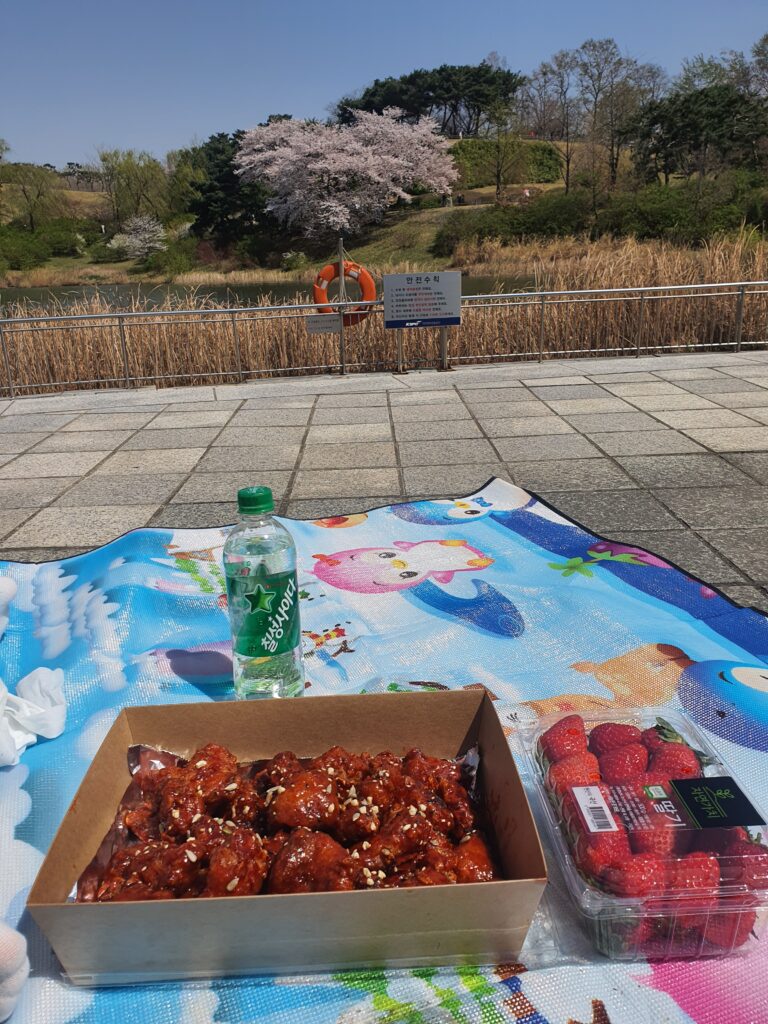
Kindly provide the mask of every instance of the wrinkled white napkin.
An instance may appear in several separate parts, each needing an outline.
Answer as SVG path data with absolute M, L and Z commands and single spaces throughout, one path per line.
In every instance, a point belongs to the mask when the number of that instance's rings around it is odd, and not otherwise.
M 17 764 L 21 753 L 39 737 L 54 738 L 63 732 L 66 719 L 66 702 L 62 691 L 63 673 L 61 669 L 52 670 L 41 666 L 17 683 L 15 695 L 10 693 L 4 683 L 0 679 L 0 766 Z
M 0 637 L 1 639 L 9 620 L 8 608 L 16 593 L 17 587 L 15 583 L 10 577 L 4 576 L 0 576 Z
M 28 977 L 30 969 L 25 938 L 19 933 L 0 921 L 0 1022 L 6 1021 L 12 1014 L 21 991 Z

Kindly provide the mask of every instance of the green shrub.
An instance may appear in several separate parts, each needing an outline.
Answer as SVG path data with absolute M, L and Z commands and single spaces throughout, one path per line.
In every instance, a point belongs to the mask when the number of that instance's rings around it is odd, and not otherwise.
M 525 150 L 527 157 L 528 174 L 526 180 L 532 183 L 554 183 L 560 181 L 562 170 L 562 159 L 559 152 L 555 146 L 549 143 L 540 141 L 533 141 L 525 143 Z
M 109 247 L 108 240 L 105 238 L 90 246 L 88 250 L 88 255 L 92 263 L 111 263 L 118 262 L 124 259 L 123 255 L 115 249 Z
M 487 138 L 471 138 L 459 141 L 454 145 L 452 152 L 459 170 L 461 187 L 467 189 L 489 186 L 495 184 L 494 171 L 494 141 Z M 552 144 L 539 141 L 520 141 L 521 151 L 524 158 L 521 179 L 533 183 L 549 183 L 559 181 L 561 172 L 561 159 L 557 150 Z
M 290 250 L 283 253 L 281 261 L 280 268 L 285 271 L 293 271 L 300 270 L 307 266 L 309 262 L 307 255 L 302 251 Z
M 183 238 L 169 243 L 166 249 L 154 252 L 145 261 L 144 266 L 147 271 L 171 277 L 188 272 L 195 267 L 195 252 L 198 240 L 191 238 Z
M 11 270 L 25 270 L 42 264 L 51 256 L 51 250 L 43 238 L 36 234 L 32 234 L 8 227 L 0 229 L 0 258 Z
M 72 222 L 52 222 L 43 226 L 37 234 L 49 248 L 53 256 L 79 256 L 85 251 L 86 243 L 84 236 L 77 231 Z

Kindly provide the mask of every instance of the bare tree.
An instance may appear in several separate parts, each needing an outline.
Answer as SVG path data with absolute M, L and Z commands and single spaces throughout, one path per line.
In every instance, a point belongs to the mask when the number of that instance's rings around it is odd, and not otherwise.
M 56 192 L 59 182 L 57 175 L 46 167 L 28 163 L 4 163 L 0 169 L 0 181 L 15 186 L 19 204 L 30 231 L 34 232 L 39 224 L 41 218 L 55 212 L 57 204 Z

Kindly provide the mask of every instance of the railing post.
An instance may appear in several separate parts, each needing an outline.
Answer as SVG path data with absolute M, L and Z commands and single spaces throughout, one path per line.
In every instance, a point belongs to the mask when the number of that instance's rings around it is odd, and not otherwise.
M 449 355 L 449 341 L 448 326 L 440 327 L 440 371 L 446 371 L 450 370 Z
M 643 338 L 644 318 L 644 306 L 645 294 L 643 291 L 640 296 L 640 305 L 639 320 L 636 345 L 636 358 L 640 358 Z
M 745 285 L 740 286 L 737 297 L 736 318 L 735 347 L 735 352 L 740 352 L 741 350 L 745 296 Z
M 131 383 L 129 370 L 127 344 L 125 332 L 124 317 L 118 316 L 118 323 L 123 362 L 125 384 L 126 388 L 131 388 Z
M 240 381 L 245 379 L 242 367 L 241 351 L 239 333 L 234 312 L 231 317 L 237 362 L 237 369 Z
M 539 356 L 538 361 L 541 362 L 543 361 L 545 334 L 545 309 L 546 299 L 545 294 L 541 296 L 540 314 L 539 337 Z
M 2 353 L 2 357 L 5 371 L 7 377 L 9 397 L 13 399 L 15 394 L 12 375 L 5 336 L 2 325 L 0 325 L 0 349 Z
M 346 372 L 346 362 L 345 339 L 344 317 L 343 308 L 339 312 L 339 352 L 340 374 L 345 376 Z

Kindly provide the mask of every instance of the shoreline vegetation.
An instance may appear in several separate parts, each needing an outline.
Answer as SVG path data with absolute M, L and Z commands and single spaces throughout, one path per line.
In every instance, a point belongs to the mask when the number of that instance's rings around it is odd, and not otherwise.
M 466 309 L 461 327 L 451 331 L 451 357 L 467 362 L 488 362 L 496 358 L 537 357 L 542 336 L 546 339 L 543 358 L 572 352 L 630 354 L 662 344 L 686 350 L 735 344 L 738 331 L 736 292 L 703 298 L 685 296 L 643 305 L 637 301 L 552 303 L 546 310 L 542 326 L 540 304 L 528 301 Z M 246 311 L 223 318 L 206 318 L 204 311 L 227 308 L 196 287 L 168 298 L 168 308 L 197 310 L 179 322 L 155 309 L 152 321 L 125 321 L 128 369 L 138 385 L 156 383 L 163 386 L 208 382 L 230 383 L 276 373 L 323 372 L 338 365 L 337 335 L 308 336 L 301 316 L 253 316 Z M 747 232 L 736 239 L 719 239 L 698 249 L 681 249 L 662 242 L 606 241 L 588 244 L 576 237 L 536 244 L 499 246 L 489 240 L 465 251 L 472 267 L 491 272 L 530 270 L 540 290 L 569 290 L 759 280 L 768 278 L 768 245 Z M 125 379 L 118 314 L 151 309 L 145 298 L 135 297 L 131 307 L 116 309 L 100 294 L 71 304 L 66 311 L 85 318 L 65 327 L 45 322 L 45 348 L 40 346 L 37 331 L 4 328 L 13 380 L 21 395 L 45 391 L 55 382 L 66 387 L 119 387 Z M 396 366 L 395 332 L 384 330 L 381 317 L 374 314 L 345 334 L 349 370 L 393 370 Z M 438 330 L 419 329 L 404 331 L 404 360 L 408 367 L 439 364 Z M 765 324 L 768 319 L 768 295 L 750 293 L 744 306 L 740 340 L 745 344 L 765 341 Z M 23 301 L 9 304 L 5 313 L 20 317 L 40 315 L 39 305 Z M 88 321 L 88 315 L 112 314 L 114 319 Z

